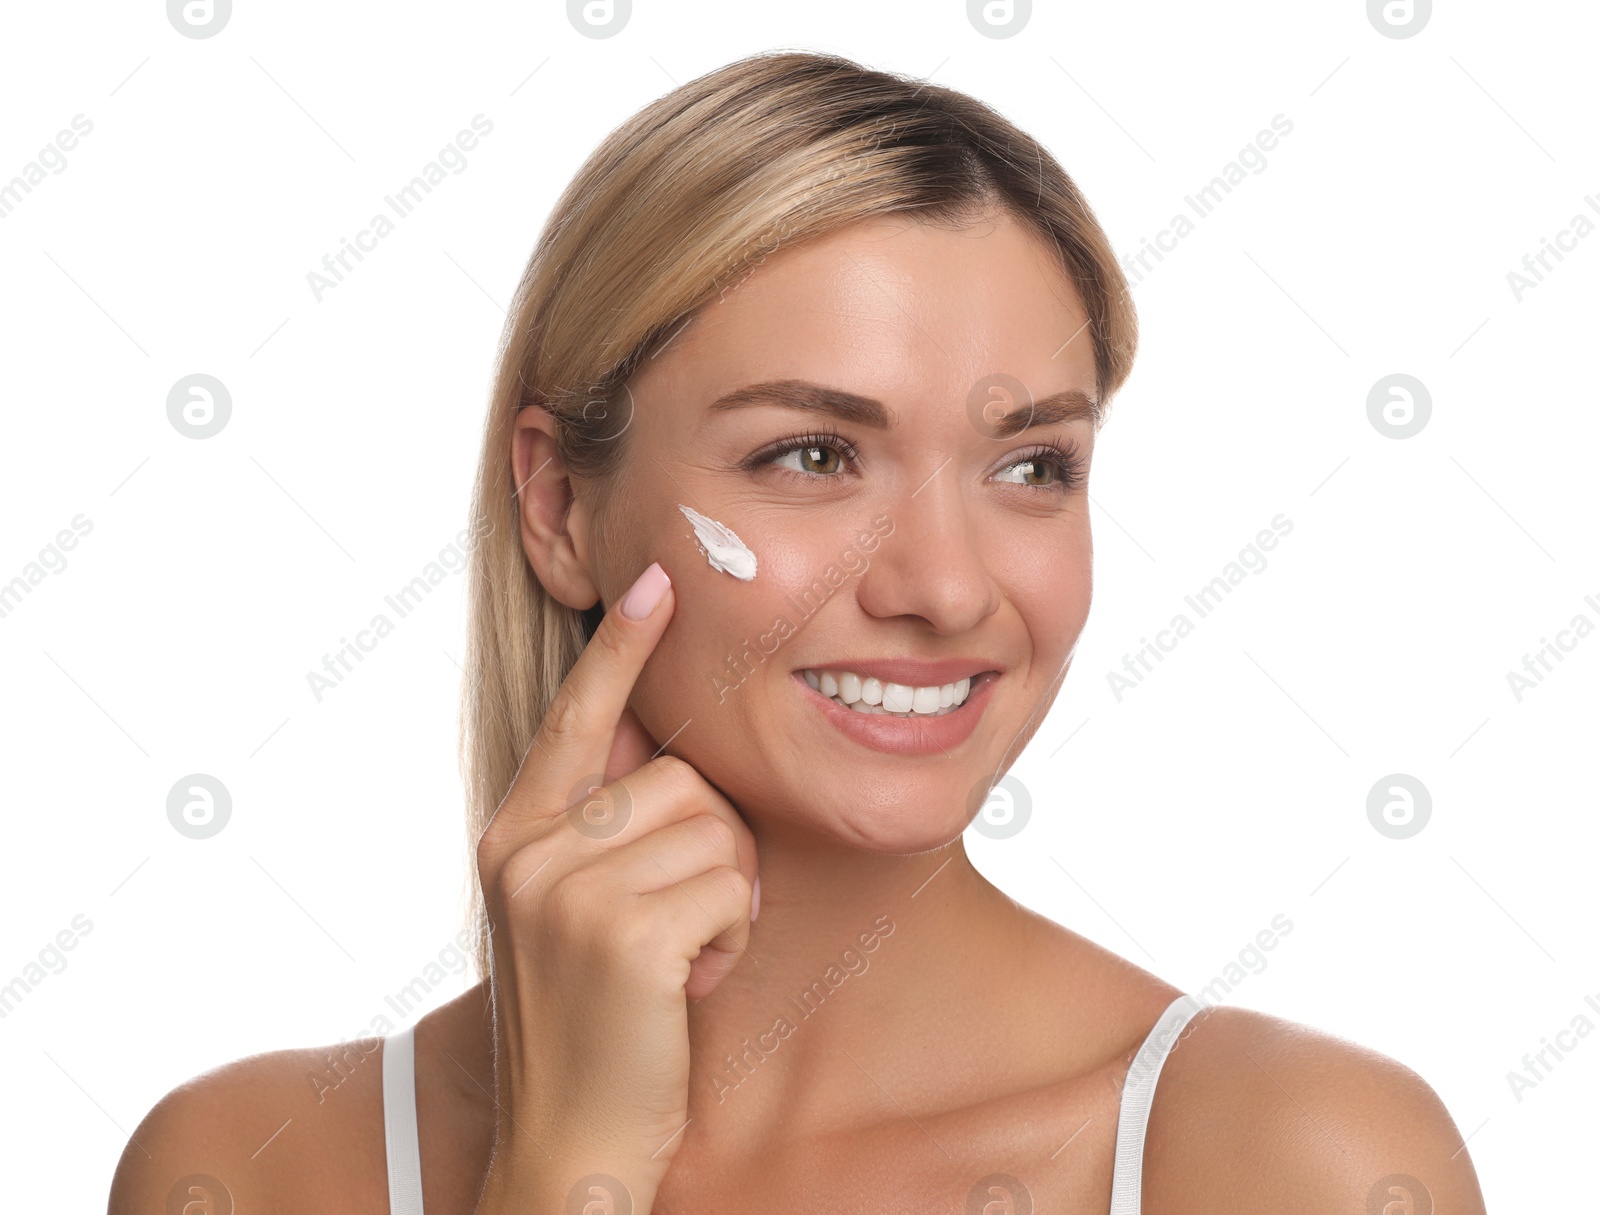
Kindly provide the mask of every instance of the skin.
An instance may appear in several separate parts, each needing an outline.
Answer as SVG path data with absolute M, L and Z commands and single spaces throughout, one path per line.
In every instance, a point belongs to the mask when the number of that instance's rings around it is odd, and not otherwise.
M 1058 473 L 1025 454 L 1049 440 L 1091 456 L 1096 436 L 1089 420 L 1065 421 L 997 441 L 977 431 L 965 407 L 975 381 L 1001 370 L 1038 397 L 1064 390 L 1098 391 L 1082 302 L 1044 247 L 1010 216 L 994 213 L 958 231 L 889 217 L 776 253 L 696 317 L 630 384 L 635 406 L 620 491 L 582 482 L 562 469 L 543 413 L 523 411 L 512 448 L 526 555 L 549 593 L 570 606 L 613 605 L 652 560 L 672 576 L 672 616 L 627 701 L 636 725 L 706 777 L 748 823 L 761 873 L 761 908 L 744 953 L 704 999 L 687 1003 L 690 1120 L 650 1207 L 656 1212 L 849 1210 L 962 1211 L 973 1184 L 993 1172 L 1020 1177 L 1040 1210 L 1104 1213 L 1109 1197 L 1120 1085 L 1135 1050 L 1178 989 L 1013 901 L 974 870 L 961 845 L 978 787 L 1006 768 L 1039 726 L 1067 670 L 1090 607 L 1092 548 L 1087 490 L 1045 488 Z M 1484 1209 L 1463 1138 L 1432 1088 L 1402 1065 L 1342 1040 L 1245 1009 L 1202 1012 L 1162 1070 L 1146 1141 L 1146 1212 L 1364 1211 L 1375 1183 L 1393 1173 L 1419 1178 L 1441 1213 Z M 380 1063 L 374 1052 L 319 1104 L 305 1075 L 327 1071 L 321 1049 L 260 1055 L 208 1073 L 167 1094 L 136 1131 L 112 1187 L 112 1213 L 158 1210 L 176 1176 L 199 1171 L 225 1179 L 239 1208 L 386 1212 Z M 792 671 L 856 655 L 979 658 L 1004 672 L 973 735 L 946 754 L 910 759 L 864 748 L 828 725 L 794 685 Z M 493 1001 L 482 983 L 418 1023 L 419 1138 L 428 1215 L 475 1211 L 496 1125 Z M 797 614 L 787 602 L 886 514 L 894 526 L 862 568 L 738 687 L 721 695 L 709 677 L 742 642 Z M 894 416 L 885 430 L 765 404 L 713 414 L 709 404 L 727 391 L 779 379 L 805 380 L 877 398 Z M 753 583 L 712 570 L 694 543 L 678 502 L 731 526 L 761 561 Z M 737 463 L 777 439 L 833 428 L 861 452 L 792 453 L 753 471 Z M 801 1021 L 788 1002 L 854 946 L 866 960 L 814 1016 Z M 736 1087 L 725 1062 L 788 1010 L 799 1026 Z M 869 954 L 856 939 L 884 918 L 893 926 Z M 291 1128 L 251 1158 L 286 1117 Z

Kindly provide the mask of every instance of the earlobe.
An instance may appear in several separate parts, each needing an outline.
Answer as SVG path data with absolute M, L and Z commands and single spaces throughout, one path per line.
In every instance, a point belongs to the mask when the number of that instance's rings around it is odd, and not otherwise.
M 547 592 L 563 605 L 584 611 L 598 602 L 601 594 L 588 573 L 588 542 L 589 512 L 575 499 L 572 479 L 560 458 L 555 436 L 556 421 L 544 410 L 532 405 L 520 411 L 515 419 L 510 453 L 522 547 L 532 569 Z

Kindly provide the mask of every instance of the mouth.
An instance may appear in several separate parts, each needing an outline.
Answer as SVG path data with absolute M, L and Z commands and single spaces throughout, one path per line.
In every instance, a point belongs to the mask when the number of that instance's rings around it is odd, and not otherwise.
M 987 676 L 998 676 L 995 670 L 981 671 L 944 682 L 911 683 L 884 678 L 858 667 L 802 668 L 799 673 L 810 687 L 836 704 L 862 714 L 901 717 L 939 717 L 959 709 L 969 698 L 976 682 Z M 915 675 L 907 673 L 903 678 L 916 679 Z
M 911 756 L 948 752 L 972 734 L 1002 672 L 984 666 L 983 660 L 932 663 L 909 660 L 886 660 L 801 668 L 791 676 L 804 687 L 804 695 L 831 724 L 855 740 L 875 750 Z

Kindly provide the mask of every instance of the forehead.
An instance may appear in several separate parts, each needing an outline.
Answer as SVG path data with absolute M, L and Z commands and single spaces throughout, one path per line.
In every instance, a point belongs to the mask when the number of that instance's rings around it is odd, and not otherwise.
M 926 396 L 942 402 L 964 399 L 977 380 L 999 373 L 1017 378 L 1037 397 L 1068 387 L 1094 393 L 1094 358 L 1084 305 L 1050 246 L 1011 215 L 999 212 L 957 229 L 898 216 L 868 220 L 768 255 L 702 310 L 647 366 L 646 377 L 705 402 L 747 383 L 787 378 L 810 380 L 891 400 Z

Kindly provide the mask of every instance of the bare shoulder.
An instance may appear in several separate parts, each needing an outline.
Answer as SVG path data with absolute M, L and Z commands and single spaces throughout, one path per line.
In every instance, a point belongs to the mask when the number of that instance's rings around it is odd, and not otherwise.
M 305 1210 L 388 1211 L 381 1103 L 381 1039 L 371 1038 L 330 1047 L 269 1052 L 223 1065 L 178 1085 L 154 1105 L 130 1137 L 113 1178 L 108 1215 L 171 1210 Z
M 1157 1083 L 1146 1142 L 1143 1207 L 1153 1215 L 1301 1211 L 1451 1213 L 1481 1215 L 1484 1206 L 1476 1175 L 1461 1135 L 1439 1096 L 1418 1074 L 1397 1061 L 1330 1034 L 1250 1010 L 1217 1006 L 1197 1014 L 1173 1047 Z

